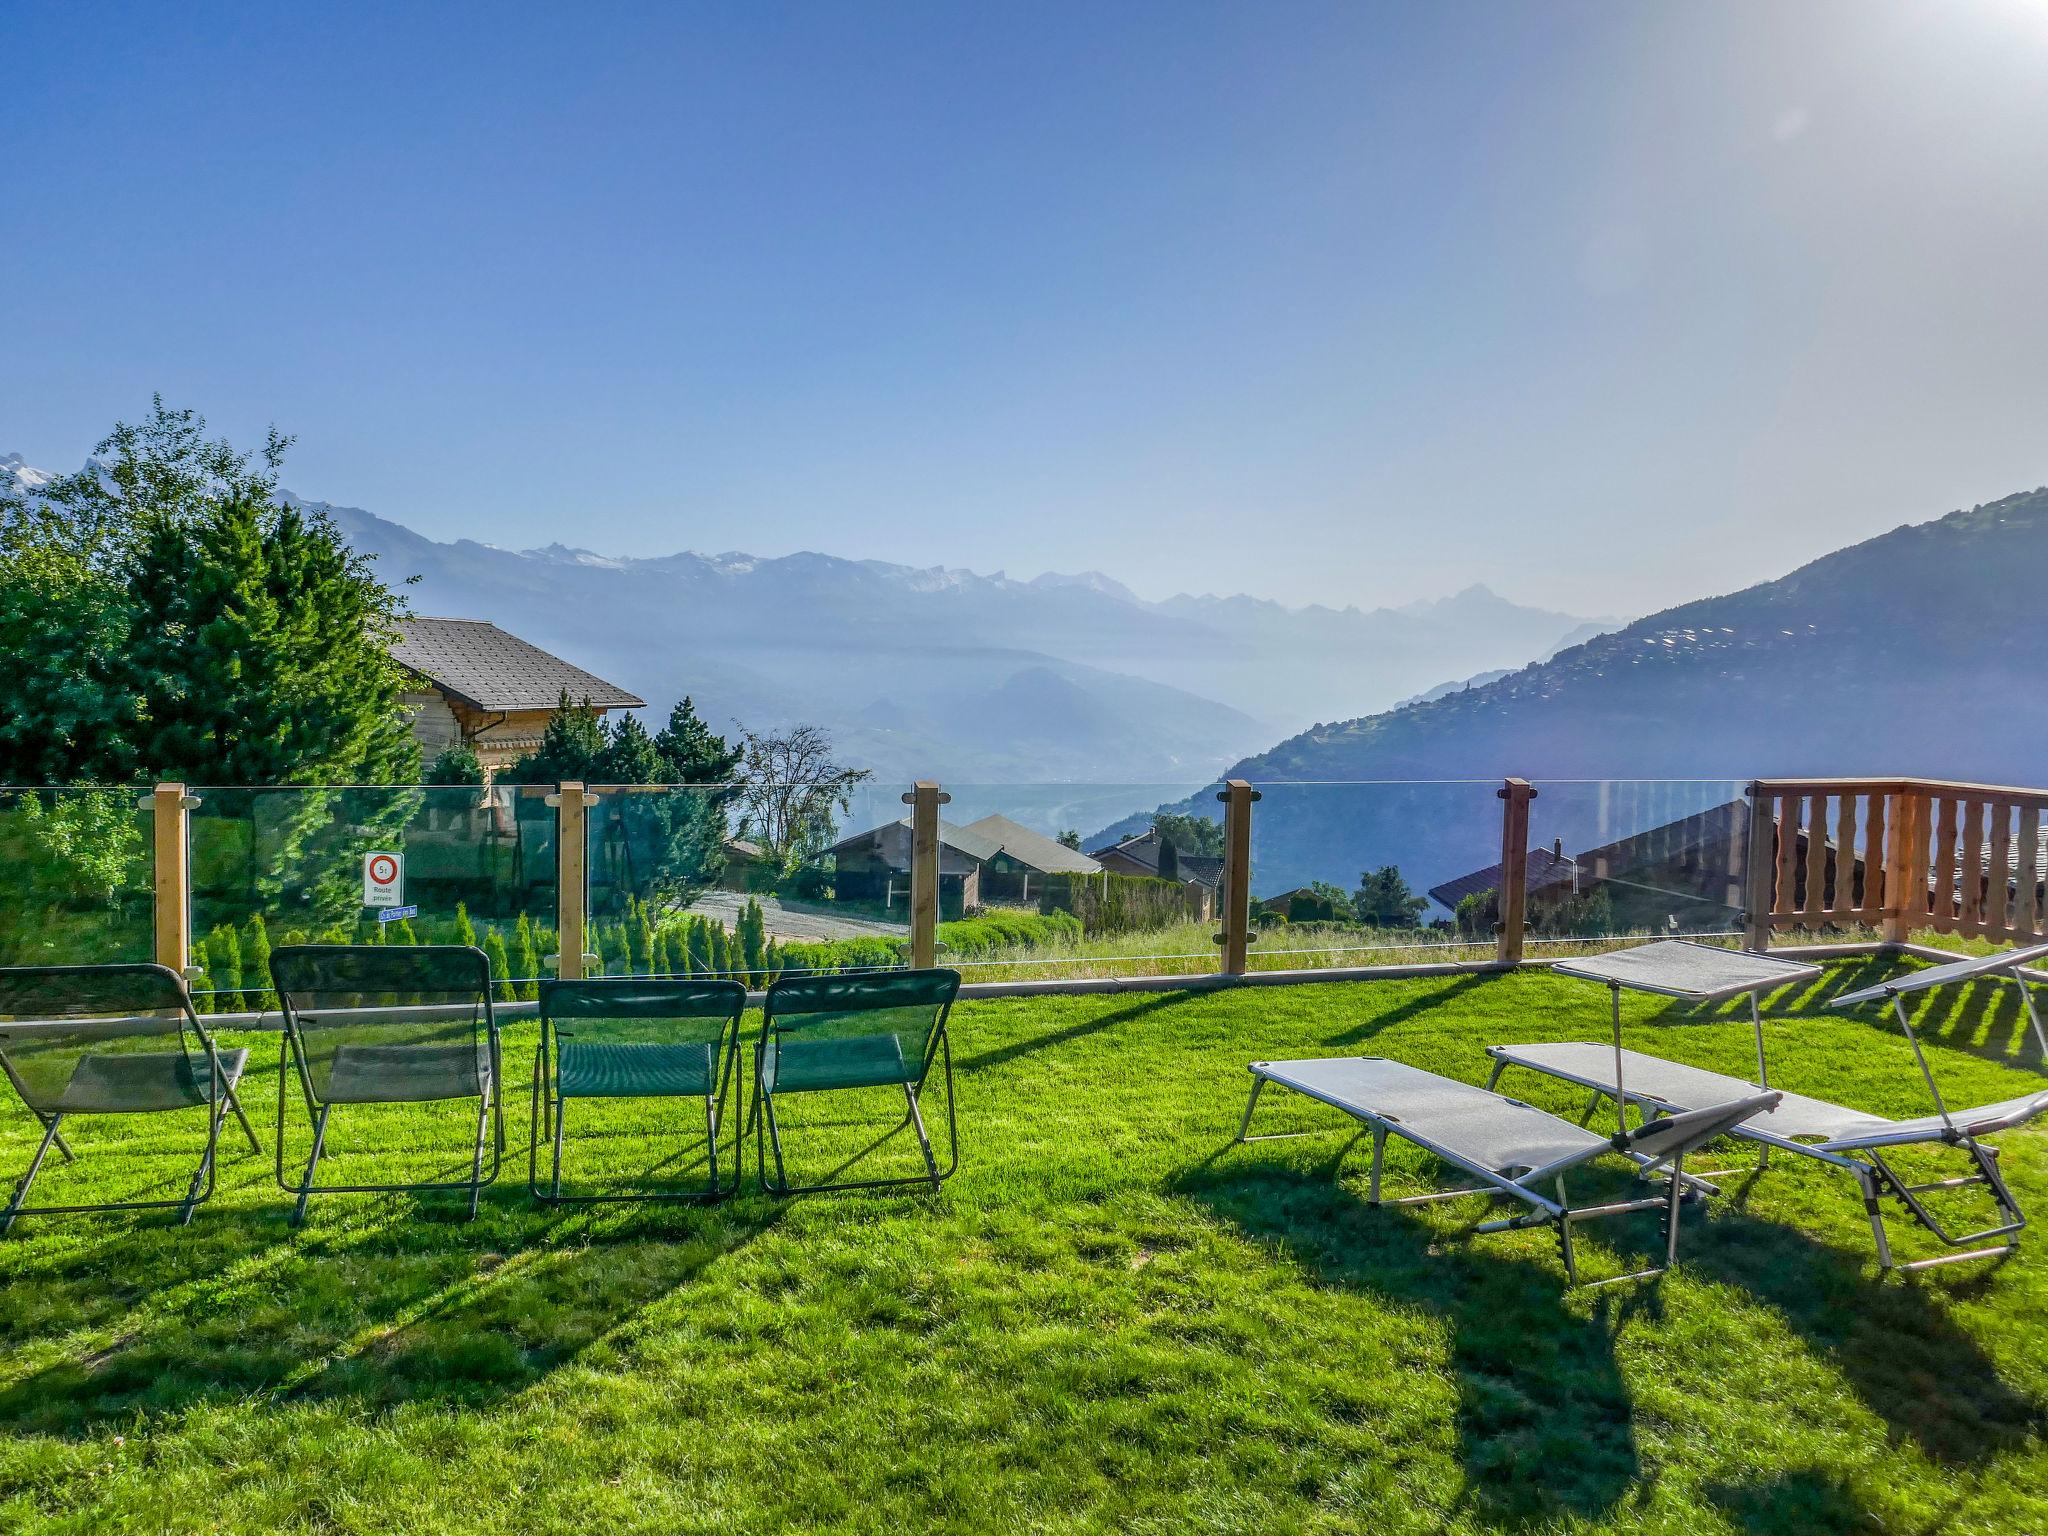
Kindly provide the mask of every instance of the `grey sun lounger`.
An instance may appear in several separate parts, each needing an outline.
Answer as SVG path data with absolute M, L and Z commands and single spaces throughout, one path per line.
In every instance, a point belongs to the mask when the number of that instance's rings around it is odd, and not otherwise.
M 1773 1148 L 1821 1162 L 1855 1178 L 1864 1202 L 1881 1268 L 1909 1270 L 2010 1252 L 2027 1220 L 1997 1166 L 1998 1150 L 1980 1140 L 2048 1113 L 2048 1089 L 1970 1108 L 1950 1108 L 1943 1100 L 1898 995 L 2011 970 L 2048 950 L 2042 948 L 1918 971 L 1832 1001 L 1838 1008 L 1886 996 L 1893 1003 L 1937 1108 L 1935 1114 L 1898 1120 L 1794 1093 L 1784 1093 L 1774 1108 L 1732 1128 L 1731 1135 L 1760 1144 L 1765 1160 Z M 1616 1043 L 1562 1042 L 1491 1046 L 1493 1087 L 1509 1066 L 1527 1068 L 1589 1090 L 1599 1100 L 1635 1105 L 1651 1117 L 1674 1114 L 1760 1088 L 1745 1079 L 1622 1048 Z M 1919 1197 L 1932 1191 L 1978 1186 L 1985 1187 L 1999 1211 L 2000 1221 L 1974 1233 L 1951 1233 Z M 1914 1145 L 1958 1147 L 1971 1159 L 1972 1173 L 1917 1185 L 1899 1174 L 1884 1157 L 1885 1150 Z M 1895 1262 L 1884 1223 L 1883 1199 L 1897 1198 L 1915 1221 L 1948 1247 L 1967 1250 L 1905 1263 Z M 2027 1007 L 2038 1037 L 2041 1024 L 2029 995 Z M 1759 1077 L 1763 1076 L 1763 1041 L 1758 1028 Z M 1997 1238 L 2008 1240 L 1988 1247 L 1970 1247 Z
M 1368 1201 L 1375 1205 L 1408 1205 L 1472 1195 L 1514 1198 L 1530 1208 L 1521 1215 L 1486 1221 L 1472 1229 L 1480 1234 L 1548 1225 L 1555 1233 L 1569 1283 L 1579 1283 L 1572 1229 L 1576 1222 L 1655 1208 L 1664 1213 L 1664 1263 L 1614 1280 L 1644 1278 L 1660 1274 L 1677 1260 L 1679 1204 L 1688 1185 L 1681 1163 L 1688 1152 L 1778 1104 L 1779 1094 L 1751 1090 L 1732 1101 L 1650 1121 L 1632 1130 L 1605 1137 L 1521 1101 L 1392 1060 L 1364 1057 L 1252 1062 L 1252 1090 L 1234 1144 L 1294 1138 L 1316 1132 L 1249 1135 L 1254 1110 L 1267 1083 L 1277 1084 L 1344 1112 L 1374 1138 Z M 1599 1157 L 1614 1154 L 1632 1159 L 1642 1176 L 1667 1167 L 1672 1174 L 1662 1195 L 1591 1206 L 1571 1205 L 1565 1175 Z M 1397 1136 L 1480 1181 L 1476 1186 L 1392 1199 L 1380 1194 L 1388 1136 Z

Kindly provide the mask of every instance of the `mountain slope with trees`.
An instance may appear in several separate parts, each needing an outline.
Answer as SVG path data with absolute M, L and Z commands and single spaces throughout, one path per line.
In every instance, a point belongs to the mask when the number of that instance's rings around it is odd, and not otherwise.
M 1896 530 L 1820 558 L 1776 580 L 1657 613 L 1495 681 L 1369 717 L 1314 728 L 1234 765 L 1225 776 L 1298 787 L 1268 791 L 1259 809 L 1256 881 L 1271 890 L 1317 878 L 1350 881 L 1364 867 L 1400 862 L 1419 888 L 1498 857 L 1497 826 L 1487 840 L 1491 799 L 1434 788 L 1435 812 L 1415 801 L 1421 790 L 1339 787 L 1359 781 L 1446 780 L 1706 780 L 1695 798 L 1723 797 L 1752 777 L 1907 774 L 1993 782 L 2039 783 L 2048 760 L 2048 720 L 2039 704 L 2048 657 L 2048 487 Z M 1557 783 L 1537 807 L 1538 842 L 1560 837 L 1568 848 L 1617 829 L 1593 819 L 1594 796 Z M 1206 794 L 1187 804 L 1214 811 Z M 1457 828 L 1444 826 L 1455 800 Z

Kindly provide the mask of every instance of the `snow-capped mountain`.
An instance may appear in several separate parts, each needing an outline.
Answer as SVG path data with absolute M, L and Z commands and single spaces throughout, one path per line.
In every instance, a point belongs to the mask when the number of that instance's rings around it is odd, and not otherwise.
M 1100 571 L 1020 578 L 948 567 L 917 567 L 804 552 L 770 558 L 738 552 L 623 558 L 559 544 L 517 551 L 469 540 L 441 544 L 374 513 L 285 495 L 285 500 L 326 511 L 393 585 L 417 576 L 406 596 L 417 613 L 490 619 L 643 695 L 660 712 L 687 691 L 710 719 L 762 726 L 804 720 L 830 727 L 846 751 L 886 776 L 941 775 L 962 782 L 1197 782 L 1241 755 L 1311 722 L 1372 711 L 1448 677 L 1530 662 L 1587 621 L 1514 604 L 1478 588 L 1411 612 L 1287 606 L 1246 596 L 1181 596 L 1150 603 Z M 13 454 L 0 461 L 24 490 L 50 478 Z

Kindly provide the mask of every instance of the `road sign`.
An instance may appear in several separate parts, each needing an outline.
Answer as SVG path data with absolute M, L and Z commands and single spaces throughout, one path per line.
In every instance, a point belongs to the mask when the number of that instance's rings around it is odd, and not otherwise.
M 416 904 L 379 910 L 377 920 L 381 925 L 412 918 L 417 916 L 419 910 Z
M 365 907 L 384 908 L 403 904 L 403 854 L 395 851 L 374 851 L 365 854 L 363 862 L 363 903 Z

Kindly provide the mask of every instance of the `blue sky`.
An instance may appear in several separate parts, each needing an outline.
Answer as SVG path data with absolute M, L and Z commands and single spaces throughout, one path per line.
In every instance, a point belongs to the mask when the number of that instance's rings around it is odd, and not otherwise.
M 64 469 L 157 389 L 249 442 L 271 421 L 298 436 L 286 482 L 444 537 L 526 546 L 558 539 L 612 553 L 799 549 L 1013 573 L 1103 568 L 1145 593 L 1243 590 L 1293 601 L 1400 603 L 1482 580 L 1519 599 L 1586 612 L 1638 612 L 1769 576 L 1852 539 L 2048 479 L 2048 0 L 1777 4 L 432 7 L 36 6 L 2 0 L 0 449 Z

